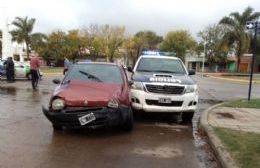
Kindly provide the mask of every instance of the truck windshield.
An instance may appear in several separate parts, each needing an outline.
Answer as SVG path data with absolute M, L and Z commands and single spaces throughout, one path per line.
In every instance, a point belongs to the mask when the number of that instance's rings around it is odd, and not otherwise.
M 113 65 L 97 64 L 75 64 L 77 65 L 73 65 L 71 69 L 66 76 L 64 80 L 64 81 L 77 80 L 85 81 L 100 82 L 111 83 L 122 84 L 123 82 L 122 75 L 119 68 L 118 67 Z
M 186 74 L 186 72 L 181 61 L 180 60 L 159 58 L 141 58 L 138 64 L 136 71 L 139 72 L 156 72 L 169 73 Z

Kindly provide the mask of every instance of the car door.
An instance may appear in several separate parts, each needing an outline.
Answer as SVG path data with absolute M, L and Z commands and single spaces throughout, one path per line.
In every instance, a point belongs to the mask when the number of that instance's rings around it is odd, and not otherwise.
M 24 78 L 25 76 L 25 68 L 23 64 L 16 62 L 15 63 L 15 74 L 16 78 Z

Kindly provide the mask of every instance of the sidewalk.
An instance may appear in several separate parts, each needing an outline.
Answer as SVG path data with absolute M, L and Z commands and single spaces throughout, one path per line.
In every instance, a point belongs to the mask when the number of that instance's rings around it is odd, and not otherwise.
M 218 127 L 234 129 L 240 131 L 244 131 L 248 132 L 259 133 L 260 135 L 260 109 L 246 108 L 237 108 L 223 107 L 219 107 L 214 109 L 208 114 L 208 122 L 210 126 L 214 127 Z
M 245 158 L 244 157 L 246 150 L 251 150 L 255 156 L 255 157 L 259 157 L 260 155 L 256 149 L 251 149 L 258 147 L 260 140 L 260 109 L 252 108 L 243 108 L 223 107 L 223 103 L 218 105 L 213 106 L 202 113 L 200 122 L 200 126 L 207 135 L 209 139 L 210 144 L 212 147 L 221 164 L 224 168 L 239 167 L 238 165 L 242 165 L 238 158 L 237 160 L 237 155 L 234 156 L 234 152 L 241 154 L 241 158 Z M 247 135 L 253 135 L 258 138 L 252 142 L 250 141 L 253 139 L 247 139 Z M 219 132 L 228 132 L 224 136 L 220 136 Z M 248 143 L 243 147 L 240 143 L 246 144 L 244 142 Z M 244 139 L 240 138 L 240 134 Z M 230 149 L 234 149 L 231 153 Z M 228 141 L 230 144 L 226 145 Z M 249 147 L 245 146 L 249 144 Z M 250 155 L 246 157 L 251 157 Z M 255 144 L 257 147 L 254 147 Z M 249 162 L 256 161 L 254 160 Z M 236 145 L 238 144 L 238 148 Z M 260 163 L 256 163 L 257 165 Z M 231 133 L 236 132 L 233 134 Z

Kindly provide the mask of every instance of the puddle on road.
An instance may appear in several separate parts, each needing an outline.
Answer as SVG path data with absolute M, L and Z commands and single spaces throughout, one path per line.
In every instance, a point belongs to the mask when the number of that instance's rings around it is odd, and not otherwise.
M 0 94 L 7 95 L 16 95 L 16 87 L 11 87 L 13 86 L 8 87 L 4 87 L 0 86 Z
M 162 128 L 166 128 L 174 131 L 180 132 L 180 131 L 185 129 L 189 129 L 189 126 L 187 125 L 173 125 L 162 123 L 155 123 L 155 125 Z
M 219 112 L 217 113 L 216 113 L 218 118 L 222 118 L 235 119 L 235 118 L 232 114 L 228 113 L 223 113 Z
M 139 148 L 134 150 L 133 153 L 137 154 L 144 155 L 152 157 L 163 158 L 172 158 L 181 157 L 183 154 L 182 150 L 179 149 L 175 147 L 173 148 L 174 147 L 164 146 L 160 146 L 162 147 L 158 147 L 154 149 L 145 149 Z

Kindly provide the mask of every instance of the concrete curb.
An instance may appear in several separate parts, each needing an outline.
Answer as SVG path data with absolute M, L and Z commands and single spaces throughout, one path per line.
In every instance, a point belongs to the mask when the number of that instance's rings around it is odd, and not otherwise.
M 208 113 L 215 108 L 216 108 L 224 104 L 225 103 L 219 103 L 221 104 L 214 105 L 210 107 L 204 111 L 203 112 L 200 119 L 200 129 L 201 129 L 205 132 L 208 137 L 210 145 L 214 151 L 216 155 L 216 156 L 220 162 L 221 166 L 224 168 L 238 168 L 238 167 L 233 159 L 225 148 L 221 141 L 215 134 L 213 128 L 209 125 L 208 120 Z
M 60 73 L 56 72 L 58 73 L 43 73 L 43 76 L 55 76 L 62 75 L 63 76 L 62 72 Z
M 207 75 L 207 77 L 215 79 L 217 79 L 229 81 L 238 82 L 248 84 L 249 82 L 249 80 L 244 80 L 236 79 L 228 78 L 218 77 L 210 75 Z M 253 84 L 260 84 L 260 82 L 256 81 L 252 81 Z

